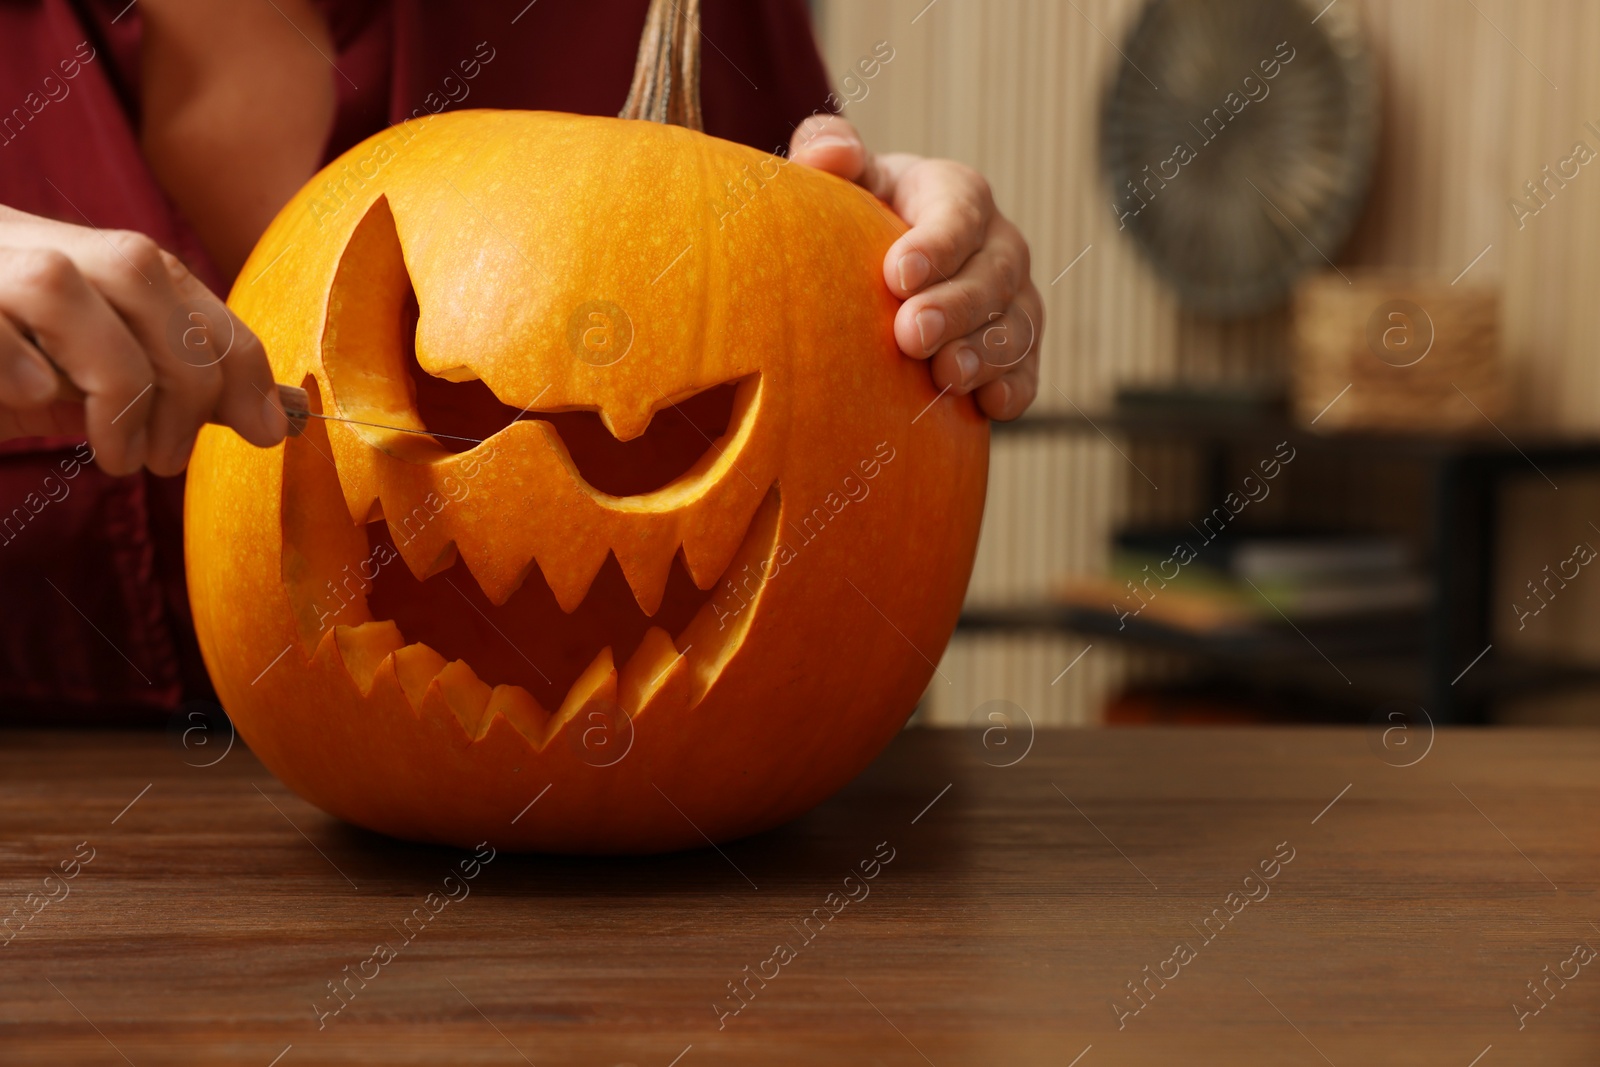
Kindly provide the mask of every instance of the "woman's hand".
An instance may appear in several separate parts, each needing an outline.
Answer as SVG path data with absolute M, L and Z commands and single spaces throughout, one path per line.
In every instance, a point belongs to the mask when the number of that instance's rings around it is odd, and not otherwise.
M 183 470 L 201 424 L 211 420 L 230 426 L 255 445 L 270 446 L 284 438 L 286 422 L 260 340 L 172 255 L 141 234 L 79 227 L 0 207 L 0 438 L 37 435 L 86 434 L 101 467 L 115 476 L 145 468 L 166 476 Z M 84 395 L 81 401 L 61 399 L 61 384 L 51 360 Z
M 1019 229 L 997 211 L 986 179 L 963 164 L 902 154 L 875 156 L 868 152 L 854 126 L 839 116 L 817 115 L 800 124 L 792 138 L 789 158 L 857 182 L 889 204 L 912 228 L 890 247 L 883 272 L 891 291 L 906 301 L 897 313 L 895 332 L 900 349 L 913 358 L 930 358 L 935 385 L 960 393 L 973 393 L 981 410 L 998 421 L 1016 418 L 1032 403 L 1038 389 L 1038 340 L 1043 326 L 1042 300 L 1030 277 L 1030 251 Z

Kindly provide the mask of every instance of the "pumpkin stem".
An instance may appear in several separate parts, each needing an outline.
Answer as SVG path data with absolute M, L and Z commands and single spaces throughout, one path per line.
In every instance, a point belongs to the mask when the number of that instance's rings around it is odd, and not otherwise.
M 698 131 L 704 130 L 700 101 L 700 0 L 652 0 L 647 15 L 629 95 L 620 117 L 680 125 Z

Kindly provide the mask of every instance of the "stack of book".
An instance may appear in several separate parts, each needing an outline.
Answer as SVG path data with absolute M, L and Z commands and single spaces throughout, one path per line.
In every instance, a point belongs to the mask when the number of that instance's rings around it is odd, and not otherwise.
M 1413 566 L 1405 545 L 1396 538 L 1290 533 L 1223 535 L 1207 541 L 1190 528 L 1161 531 L 1129 531 L 1116 536 L 1109 576 L 1069 581 L 1063 589 L 1064 599 L 1073 606 L 1114 613 L 1120 621 L 1154 623 L 1198 632 L 1255 627 L 1264 623 L 1332 622 L 1369 616 L 1417 611 L 1426 605 L 1430 590 L 1425 579 Z

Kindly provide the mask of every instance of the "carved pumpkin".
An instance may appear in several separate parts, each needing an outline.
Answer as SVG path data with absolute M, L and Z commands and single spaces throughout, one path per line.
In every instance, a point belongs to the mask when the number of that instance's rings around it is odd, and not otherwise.
M 485 111 L 442 114 L 384 132 L 333 164 L 280 213 L 243 270 L 229 303 L 264 339 L 278 381 L 306 386 L 315 410 L 395 429 L 316 420 L 280 449 L 256 450 L 225 429 L 205 428 L 192 459 L 187 494 L 187 557 L 194 620 L 219 697 L 257 756 L 293 790 L 337 817 L 391 835 L 428 841 L 574 852 L 647 852 L 697 845 L 766 829 L 808 809 L 854 776 L 895 736 L 929 680 L 959 611 L 979 531 L 987 464 L 987 426 L 968 399 L 936 395 L 925 365 L 897 353 L 881 258 L 904 227 L 874 198 L 845 181 L 680 127 L 620 119 Z

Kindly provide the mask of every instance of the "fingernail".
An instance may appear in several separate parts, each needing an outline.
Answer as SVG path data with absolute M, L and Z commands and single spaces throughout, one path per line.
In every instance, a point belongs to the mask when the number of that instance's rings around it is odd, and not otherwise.
M 288 427 L 286 416 L 274 397 L 269 395 L 263 400 L 263 409 L 262 420 L 264 428 L 275 438 L 281 438 L 286 434 Z
M 827 148 L 834 147 L 849 148 L 854 146 L 855 142 L 833 134 L 819 134 L 804 142 L 803 147 L 809 149 Z
M 898 263 L 898 273 L 901 289 L 908 294 L 920 288 L 928 278 L 931 266 L 930 262 L 921 252 L 913 251 L 902 256 Z
M 13 379 L 23 398 L 29 401 L 44 401 L 55 395 L 59 386 L 56 375 L 33 358 L 22 358 L 13 365 Z
M 136 470 L 145 466 L 147 436 L 145 427 L 140 427 L 129 439 L 125 456 L 129 466 Z
M 915 320 L 921 342 L 925 352 L 931 355 L 934 349 L 942 338 L 946 322 L 945 314 L 939 308 L 927 308 L 917 313 Z
M 980 360 L 976 352 L 969 347 L 964 346 L 956 353 L 956 362 L 959 379 L 958 386 L 962 391 L 966 391 L 979 370 Z
M 1003 378 L 999 383 L 999 387 L 996 391 L 999 396 L 990 413 L 991 417 L 1006 418 L 1010 408 L 1013 394 L 1011 384 Z

